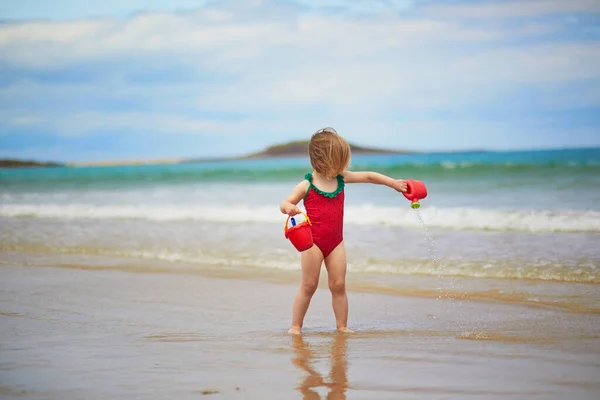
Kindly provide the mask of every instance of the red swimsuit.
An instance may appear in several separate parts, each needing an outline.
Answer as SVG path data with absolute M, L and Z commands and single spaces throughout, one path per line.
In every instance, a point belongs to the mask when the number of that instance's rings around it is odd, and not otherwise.
M 344 195 L 344 180 L 342 175 L 337 175 L 338 186 L 335 192 L 324 192 L 314 186 L 312 182 L 312 174 L 308 173 L 304 178 L 311 183 L 304 199 L 304 205 L 306 212 L 312 223 L 312 231 L 314 243 L 321 251 L 325 259 L 343 240 Z

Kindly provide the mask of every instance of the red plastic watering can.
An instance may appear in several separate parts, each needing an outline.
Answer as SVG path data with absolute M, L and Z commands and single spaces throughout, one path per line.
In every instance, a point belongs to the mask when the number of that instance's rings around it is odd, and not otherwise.
M 417 209 L 421 206 L 419 200 L 423 199 L 427 197 L 427 190 L 425 185 L 423 182 L 416 180 L 407 180 L 407 191 L 403 193 L 406 198 L 411 201 L 411 206 L 413 209 Z
M 295 223 L 295 218 L 288 215 L 284 228 L 284 236 L 289 239 L 296 249 L 300 252 L 307 250 L 314 245 L 311 227 L 312 224 L 309 218 L 306 214 L 302 213 L 306 220 L 299 223 Z M 291 218 L 292 227 L 288 226 Z

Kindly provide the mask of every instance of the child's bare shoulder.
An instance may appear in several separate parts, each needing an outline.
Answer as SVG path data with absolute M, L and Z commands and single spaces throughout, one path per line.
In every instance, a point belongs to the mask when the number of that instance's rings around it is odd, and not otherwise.
M 307 191 L 310 185 L 310 183 L 308 180 L 304 179 L 295 185 L 294 190 L 294 192 L 301 193 L 299 192 L 303 192 L 303 193 Z
M 304 179 L 296 185 L 296 189 L 297 188 L 304 191 L 308 190 L 310 183 L 308 179 Z

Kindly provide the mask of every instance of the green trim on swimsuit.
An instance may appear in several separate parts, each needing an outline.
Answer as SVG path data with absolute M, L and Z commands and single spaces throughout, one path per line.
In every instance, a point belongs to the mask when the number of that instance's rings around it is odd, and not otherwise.
M 311 187 L 318 193 L 326 197 L 331 198 L 335 197 L 344 190 L 345 185 L 344 178 L 341 174 L 337 176 L 338 185 L 336 190 L 332 192 L 327 192 L 323 191 L 315 186 L 312 181 L 312 173 L 307 173 L 304 178 L 309 181 L 310 185 L 305 195 L 305 199 Z

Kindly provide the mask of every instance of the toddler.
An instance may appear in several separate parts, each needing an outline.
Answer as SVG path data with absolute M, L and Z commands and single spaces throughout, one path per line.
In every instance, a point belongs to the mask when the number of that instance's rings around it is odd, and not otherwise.
M 311 248 L 301 253 L 302 280 L 294 301 L 290 334 L 300 334 L 303 325 L 303 321 L 312 297 L 318 287 L 321 266 L 324 261 L 328 276 L 328 285 L 332 295 L 332 303 L 337 329 L 343 332 L 353 332 L 347 328 L 348 310 L 348 302 L 345 285 L 346 267 L 346 253 L 343 240 L 344 194 L 344 184 L 349 183 L 368 183 L 385 185 L 399 192 L 406 192 L 407 186 L 405 180 L 397 180 L 376 172 L 366 171 L 359 172 L 346 170 L 350 162 L 351 152 L 349 144 L 332 128 L 324 128 L 313 134 L 309 144 L 309 155 L 313 172 L 305 174 L 305 179 L 294 187 L 291 193 L 280 205 L 280 212 L 291 216 L 301 213 L 297 205 L 302 199 L 307 214 L 312 223 L 311 227 L 314 243 Z

